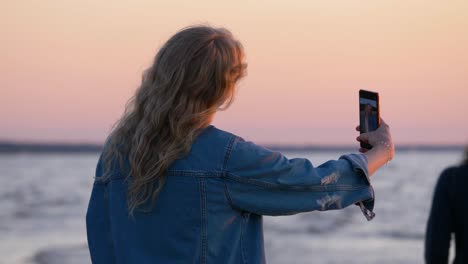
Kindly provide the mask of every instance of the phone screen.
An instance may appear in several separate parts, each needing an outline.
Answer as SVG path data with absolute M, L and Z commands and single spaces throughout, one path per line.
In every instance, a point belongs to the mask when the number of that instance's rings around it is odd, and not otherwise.
M 361 132 L 364 133 L 375 130 L 378 128 L 378 114 L 377 101 L 372 99 L 364 98 L 360 97 L 360 117 L 361 115 L 360 122 Z
M 379 127 L 379 121 L 380 117 L 379 110 L 379 98 L 378 93 L 363 90 L 359 90 L 359 101 L 360 123 L 360 132 L 363 133 L 369 132 L 375 130 Z M 369 149 L 373 147 L 368 144 L 361 142 L 361 147 Z

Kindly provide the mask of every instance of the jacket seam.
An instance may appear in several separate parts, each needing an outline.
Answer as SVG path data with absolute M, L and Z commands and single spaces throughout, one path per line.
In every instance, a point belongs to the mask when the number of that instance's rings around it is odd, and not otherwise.
M 228 143 L 226 153 L 224 159 L 222 170 L 225 170 L 229 161 L 232 151 L 234 143 L 235 137 L 236 136 L 231 136 L 231 137 Z
M 225 192 L 226 198 L 227 196 L 228 203 L 232 209 L 240 211 L 242 211 L 242 209 L 236 206 L 233 201 L 231 197 L 230 191 L 229 190 L 225 181 L 223 181 Z
M 201 226 L 201 246 L 200 263 L 205 264 L 206 262 L 207 241 L 207 237 L 206 210 L 206 184 L 204 179 L 199 179 L 200 196 Z
M 241 221 L 241 225 L 240 240 L 241 256 L 243 263 L 247 263 L 245 256 L 244 249 L 244 239 L 245 229 L 247 224 L 245 220 L 246 220 L 246 217 L 244 212 L 241 212 L 241 216 L 242 220 Z
M 362 189 L 367 187 L 370 185 L 360 184 L 353 185 L 341 184 L 317 185 L 294 186 L 288 185 L 283 185 L 272 183 L 267 183 L 244 177 L 240 177 L 232 174 L 233 173 L 226 173 L 226 179 L 237 182 L 242 183 L 253 185 L 269 189 L 293 190 L 294 191 L 314 191 L 319 192 L 342 191 L 350 191 Z
M 224 172 L 222 171 L 216 171 L 194 170 L 169 170 L 167 171 L 166 172 L 166 176 L 195 176 L 203 178 L 219 178 L 223 177 Z M 101 179 L 101 177 L 94 177 L 94 181 L 93 184 L 97 185 L 101 185 L 106 184 L 111 181 L 125 179 L 124 175 L 118 174 L 120 175 L 113 176 L 105 179 Z
M 167 170 L 166 173 L 166 175 L 175 176 L 196 176 L 208 178 L 211 177 L 222 177 L 223 175 L 223 171 L 219 171 L 199 170 Z

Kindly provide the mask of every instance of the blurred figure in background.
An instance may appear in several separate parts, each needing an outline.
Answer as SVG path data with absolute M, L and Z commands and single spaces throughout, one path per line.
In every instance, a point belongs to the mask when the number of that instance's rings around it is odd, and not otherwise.
M 468 145 L 465 150 L 465 154 L 464 159 L 461 165 L 447 168 L 441 174 L 435 188 L 432 206 L 427 225 L 425 244 L 425 257 L 426 263 L 448 263 L 451 234 L 455 233 L 455 258 L 453 263 L 468 263 L 468 200 Z

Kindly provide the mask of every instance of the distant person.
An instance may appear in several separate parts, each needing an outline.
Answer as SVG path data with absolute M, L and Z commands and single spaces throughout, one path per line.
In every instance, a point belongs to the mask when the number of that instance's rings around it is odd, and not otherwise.
M 465 155 L 464 160 L 461 165 L 447 168 L 441 174 L 436 185 L 434 193 L 432 206 L 427 224 L 427 228 L 425 240 L 425 257 L 426 263 L 448 263 L 451 235 L 455 234 L 455 258 L 453 263 L 468 264 L 468 146 L 465 151 Z
M 316 167 L 306 158 L 290 158 L 211 125 L 215 113 L 231 105 L 237 81 L 245 75 L 244 50 L 227 29 L 204 26 L 194 26 L 183 29 L 170 38 L 157 53 L 152 66 L 145 71 L 141 84 L 123 116 L 107 139 L 96 168 L 96 175 L 87 211 L 86 222 L 89 249 L 93 264 L 128 263 L 265 263 L 263 238 L 262 215 L 290 215 L 308 211 L 341 209 L 354 204 L 358 204 L 368 220 L 373 218 L 374 194 L 369 177 L 395 155 L 388 125 L 384 121 L 378 130 L 360 135 L 357 139 L 371 144 L 375 147 L 368 151 L 343 155 L 336 160 L 330 160 Z
M 363 128 L 363 132 L 368 132 L 378 127 L 377 113 L 375 109 L 369 104 L 366 104 L 361 112 L 361 116 L 360 121 L 361 119 L 362 124 L 360 124 Z
M 367 132 L 370 131 L 370 126 L 369 121 L 370 117 L 372 114 L 372 106 L 371 108 L 370 104 L 366 104 L 364 108 L 364 126 L 365 126 L 363 131 Z

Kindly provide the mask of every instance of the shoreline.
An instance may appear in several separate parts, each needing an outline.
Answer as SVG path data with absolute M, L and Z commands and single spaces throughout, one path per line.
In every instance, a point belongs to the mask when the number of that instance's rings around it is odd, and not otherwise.
M 58 143 L 24 142 L 4 141 L 0 141 L 0 153 L 6 154 L 15 153 L 69 153 L 73 154 L 80 153 L 92 153 L 101 152 L 103 145 L 101 144 L 85 143 Z M 351 146 L 349 145 L 330 145 L 308 144 L 301 145 L 295 144 L 258 144 L 276 151 L 301 152 L 330 151 L 358 151 L 358 145 Z M 420 144 L 408 145 L 402 144 L 395 146 L 396 151 L 402 151 L 406 152 L 411 151 L 463 151 L 465 147 L 464 144 L 449 144 L 445 145 L 427 144 Z

